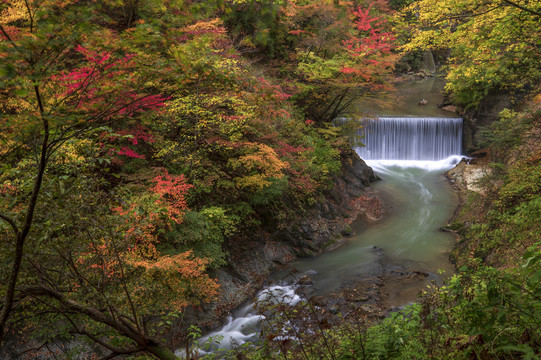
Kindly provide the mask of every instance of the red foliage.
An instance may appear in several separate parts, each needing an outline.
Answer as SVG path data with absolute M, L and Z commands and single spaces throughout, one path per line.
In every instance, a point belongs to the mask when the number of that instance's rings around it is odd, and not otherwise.
M 360 7 L 353 11 L 353 15 L 358 19 L 355 22 L 355 26 L 360 35 L 347 40 L 343 42 L 347 49 L 351 51 L 353 56 L 368 55 L 376 53 L 387 54 L 393 47 L 394 35 L 390 32 L 384 32 L 383 27 L 387 20 L 376 17 L 371 17 L 370 15 L 371 5 L 365 11 Z
M 282 101 L 287 99 L 291 97 L 291 95 L 285 93 L 279 85 L 274 85 L 270 84 L 267 80 L 261 77 L 259 77 L 258 79 L 257 77 L 259 88 L 259 89 L 266 93 L 270 94 L 270 96 Z
M 305 194 L 311 194 L 315 192 L 317 188 L 317 184 L 315 184 L 311 176 L 302 170 L 298 171 L 294 169 L 290 168 L 288 171 L 290 178 L 289 183 L 291 187 L 300 193 Z
M 133 53 L 120 58 L 114 58 L 110 52 L 96 52 L 79 45 L 74 50 L 83 55 L 85 63 L 79 67 L 51 77 L 53 84 L 63 89 L 57 96 L 57 100 L 74 106 L 78 109 L 95 117 L 108 119 L 118 115 L 128 115 L 144 111 L 155 110 L 164 106 L 164 102 L 170 98 L 159 95 L 147 95 L 139 93 L 133 86 L 139 81 L 139 76 L 135 70 L 136 66 Z
M 152 143 L 155 141 L 153 137 L 143 126 L 139 125 L 134 128 L 121 130 L 114 133 L 105 132 L 101 134 L 101 139 L 111 143 L 118 143 L 124 140 L 129 142 L 132 146 L 136 146 L 142 143 Z M 123 155 L 132 158 L 136 158 L 145 159 L 145 155 L 139 153 L 127 146 L 122 146 L 120 149 L 113 147 L 109 149 L 108 154 L 111 155 Z M 112 158 L 117 165 L 121 165 L 123 161 L 118 161 L 119 159 Z M 103 149 L 105 145 L 101 143 Z
M 127 156 L 131 158 L 137 158 L 144 159 L 146 155 L 140 154 L 127 147 L 123 147 L 115 152 L 119 155 L 123 155 Z
M 182 222 L 182 218 L 187 208 L 186 196 L 188 192 L 194 186 L 187 183 L 184 175 L 177 176 L 175 175 L 170 175 L 165 168 L 162 175 L 156 176 L 152 181 L 156 184 L 151 190 L 160 196 L 156 203 L 166 206 L 167 212 L 170 219 L 177 223 Z
M 299 35 L 303 33 L 306 33 L 306 31 L 302 30 L 292 30 L 288 32 L 293 35 Z
M 114 140 L 115 138 L 127 135 L 132 135 L 127 139 L 134 145 L 138 145 L 139 141 L 147 143 L 152 143 L 155 141 L 153 135 L 147 132 L 145 128 L 139 125 L 132 129 L 124 129 L 116 132 L 116 134 L 108 135 L 110 141 Z
M 305 148 L 301 146 L 297 147 L 292 146 L 288 144 L 283 141 L 279 140 L 278 142 L 278 146 L 279 146 L 276 150 L 277 153 L 281 156 L 290 156 L 295 155 L 298 153 L 310 150 L 309 148 Z

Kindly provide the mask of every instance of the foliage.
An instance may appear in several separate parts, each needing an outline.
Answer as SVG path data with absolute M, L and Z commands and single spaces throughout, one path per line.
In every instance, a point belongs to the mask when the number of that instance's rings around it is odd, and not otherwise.
M 487 145 L 491 146 L 493 152 L 505 164 L 493 164 L 493 175 L 486 179 L 490 196 L 484 201 L 490 204 L 491 209 L 484 215 L 484 221 L 461 230 L 473 245 L 471 251 L 473 256 L 484 258 L 490 255 L 497 264 L 504 263 L 507 257 L 503 254 L 511 249 L 519 249 L 523 251 L 535 242 L 537 233 L 541 230 L 537 220 L 540 214 L 540 197 L 541 191 L 539 155 L 535 148 L 536 128 L 539 122 L 539 114 L 517 113 L 505 109 L 500 115 L 500 120 L 484 130 L 484 136 Z
M 291 16 L 293 24 L 303 24 L 319 16 L 325 21 L 312 23 L 314 27 L 305 27 L 297 33 L 293 31 L 298 39 L 296 54 L 297 63 L 296 68 L 300 91 L 296 96 L 297 101 L 305 108 L 309 117 L 318 122 L 328 122 L 351 111 L 353 102 L 368 91 L 388 89 L 390 76 L 394 69 L 394 64 L 398 57 L 392 51 L 395 39 L 384 16 L 381 12 L 376 16 L 377 12 L 370 5 L 367 9 L 360 7 L 348 9 L 344 7 L 328 5 L 319 7 L 312 4 L 296 8 Z
M 412 29 L 414 33 L 412 41 L 404 46 L 405 50 L 425 49 L 429 50 L 450 49 L 451 54 L 447 77 L 446 89 L 451 93 L 455 102 L 468 106 L 476 106 L 482 98 L 492 92 L 503 91 L 512 93 L 524 90 L 536 85 L 541 77 L 538 64 L 540 59 L 539 46 L 539 34 L 540 7 L 539 3 L 526 1 L 484 1 L 470 0 L 433 2 L 428 0 L 415 2 L 404 10 L 405 14 L 409 12 L 418 14 Z
M 177 327 L 186 308 L 214 301 L 219 290 L 208 272 L 228 264 L 228 249 L 239 239 L 250 237 L 256 226 L 273 232 L 287 225 L 316 203 L 332 184 L 332 177 L 340 171 L 340 153 L 349 147 L 338 127 L 329 126 L 329 120 L 346 109 L 358 93 L 353 89 L 372 90 L 386 84 L 392 65 L 390 29 L 381 15 L 382 5 L 353 8 L 350 3 L 258 1 L 194 2 L 143 0 L 86 2 L 51 0 L 37 2 L 13 1 L 0 3 L 0 106 L 2 113 L 0 120 L 0 235 L 7 240 L 0 245 L 0 276 L 1 280 L 0 340 L 19 334 L 23 348 L 33 339 L 45 347 L 59 340 L 83 345 L 89 355 L 108 357 L 149 355 L 165 359 L 173 356 L 165 337 L 175 315 Z M 253 63 L 254 55 L 260 50 L 268 52 L 264 65 Z

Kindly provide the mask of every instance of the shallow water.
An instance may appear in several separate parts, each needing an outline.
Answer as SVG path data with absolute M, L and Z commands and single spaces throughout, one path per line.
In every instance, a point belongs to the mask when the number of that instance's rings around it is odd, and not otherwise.
M 384 205 L 383 219 L 375 222 L 360 219 L 353 225 L 356 235 L 352 236 L 346 244 L 332 251 L 310 259 L 298 260 L 290 264 L 300 272 L 289 276 L 284 271 L 274 275 L 287 283 L 308 273 L 313 282 L 314 295 L 325 295 L 339 288 L 351 280 L 370 277 L 394 268 L 400 268 L 406 271 L 421 271 L 430 273 L 433 279 L 443 278 L 437 273 L 452 274 L 453 268 L 448 259 L 448 255 L 454 241 L 454 235 L 439 230 L 451 216 L 456 206 L 456 197 L 441 173 L 454 165 L 461 158 L 456 156 L 438 162 L 394 161 L 366 161 L 382 179 L 371 186 L 371 193 L 382 198 Z M 399 298 L 392 302 L 399 306 L 412 300 L 408 298 L 401 304 Z M 383 256 L 374 251 L 373 247 L 382 248 Z M 381 269 L 382 264 L 386 269 Z
M 257 295 L 261 299 L 268 298 L 270 294 L 284 302 L 297 302 L 301 299 L 295 294 L 295 280 L 306 274 L 310 276 L 314 295 L 323 295 L 331 293 L 351 281 L 370 277 L 396 269 L 403 271 L 421 271 L 431 274 L 427 279 L 440 281 L 454 272 L 447 256 L 454 243 L 454 235 L 438 230 L 450 219 L 457 204 L 456 197 L 441 173 L 453 167 L 462 157 L 457 154 L 435 161 L 373 159 L 366 161 L 382 179 L 371 185 L 368 193 L 382 198 L 384 206 L 383 219 L 375 221 L 360 218 L 351 226 L 357 234 L 348 239 L 346 244 L 334 250 L 313 258 L 300 260 L 291 263 L 289 269 L 275 273 L 272 278 L 280 283 L 263 290 Z M 391 115 L 427 117 L 454 117 L 452 113 L 438 109 L 437 104 L 441 103 L 443 84 L 441 80 L 433 78 L 421 81 L 398 85 L 396 93 L 398 100 L 389 102 L 383 107 L 380 102 L 368 100 L 360 101 L 358 105 L 366 115 Z M 257 339 L 257 323 L 264 317 L 255 311 L 252 304 L 248 304 L 234 312 L 222 329 L 202 337 L 198 342 L 202 346 L 212 338 L 221 338 L 220 344 L 209 345 L 206 350 L 214 351 L 229 348 L 232 341 L 239 345 Z M 398 281 L 390 281 L 385 288 L 389 295 L 386 301 L 386 306 L 401 306 L 414 301 L 423 283 L 408 284 Z M 422 106 L 416 104 L 422 99 L 426 99 L 429 104 Z M 291 266 L 297 270 L 292 274 Z M 180 349 L 176 354 L 182 356 Z
M 367 116 L 378 116 L 389 115 L 394 116 L 413 115 L 421 117 L 458 117 L 457 114 L 440 109 L 437 105 L 443 102 L 444 81 L 440 78 L 433 77 L 415 81 L 409 81 L 395 85 L 395 90 L 386 94 L 377 94 L 373 97 L 368 97 L 360 100 L 357 104 L 357 108 L 359 112 Z M 428 100 L 426 105 L 418 105 L 422 99 Z

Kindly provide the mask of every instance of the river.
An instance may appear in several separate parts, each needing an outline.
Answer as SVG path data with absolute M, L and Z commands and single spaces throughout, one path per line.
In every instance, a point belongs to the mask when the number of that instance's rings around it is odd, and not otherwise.
M 342 246 L 316 257 L 292 262 L 288 270 L 273 274 L 274 284 L 258 294 L 260 300 L 271 294 L 281 294 L 285 302 L 297 302 L 302 299 L 295 293 L 295 281 L 307 274 L 311 278 L 310 296 L 330 294 L 351 281 L 376 276 L 394 271 L 405 273 L 417 271 L 428 275 L 424 282 L 411 283 L 398 281 L 386 285 L 386 307 L 399 307 L 415 301 L 418 292 L 430 281 L 440 282 L 454 272 L 448 256 L 455 240 L 453 235 L 439 230 L 450 218 L 457 205 L 456 196 L 442 174 L 460 161 L 462 121 L 438 109 L 436 105 L 441 96 L 442 83 L 432 78 L 422 82 L 400 85 L 397 92 L 401 100 L 394 102 L 392 106 L 361 105 L 370 116 L 380 114 L 380 119 L 364 124 L 365 141 L 371 145 L 356 150 L 375 171 L 381 179 L 370 187 L 368 194 L 379 197 L 384 205 L 382 220 L 372 220 L 361 217 L 351 225 L 355 234 Z M 254 311 L 252 304 L 248 304 L 232 314 L 223 328 L 200 339 L 198 343 L 203 344 L 218 336 L 224 338 L 213 348 L 227 348 L 232 339 L 238 344 L 257 339 L 257 323 L 263 317 Z M 427 99 L 429 104 L 422 106 L 416 104 L 422 99 Z M 291 268 L 297 269 L 292 274 Z

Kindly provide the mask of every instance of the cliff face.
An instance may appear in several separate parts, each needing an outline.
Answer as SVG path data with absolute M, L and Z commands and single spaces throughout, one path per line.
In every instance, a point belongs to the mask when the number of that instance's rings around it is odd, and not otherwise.
M 318 203 L 301 218 L 290 223 L 287 227 L 274 233 L 272 239 L 292 246 L 296 256 L 309 256 L 317 254 L 341 238 L 341 234 L 348 233 L 348 223 L 351 218 L 356 216 L 357 211 L 354 206 L 354 200 L 361 196 L 365 188 L 372 182 L 378 179 L 371 168 L 352 150 L 341 155 L 341 173 L 333 177 L 333 186 L 325 195 L 324 200 Z
M 512 108 L 514 103 L 510 95 L 501 93 L 488 96 L 482 100 L 480 104 L 474 109 L 465 110 L 462 115 L 464 120 L 464 132 L 463 136 L 464 148 L 467 153 L 477 150 L 479 147 L 479 143 L 478 132 L 480 128 L 491 124 L 499 119 L 499 113 L 506 108 Z
M 202 311 L 188 311 L 183 321 L 188 324 L 199 324 L 204 327 L 213 328 L 229 312 L 254 296 L 255 292 L 260 289 L 270 272 L 296 258 L 318 254 L 341 239 L 343 234 L 348 234 L 349 224 L 359 211 L 354 203 L 363 193 L 370 183 L 378 179 L 371 168 L 360 158 L 354 150 L 341 153 L 341 172 L 333 177 L 334 186 L 325 194 L 325 198 L 296 219 L 291 219 L 288 225 L 271 233 L 266 232 L 254 233 L 252 239 L 238 243 L 230 251 L 230 265 L 217 271 L 215 275 L 221 286 L 221 294 L 219 300 Z

